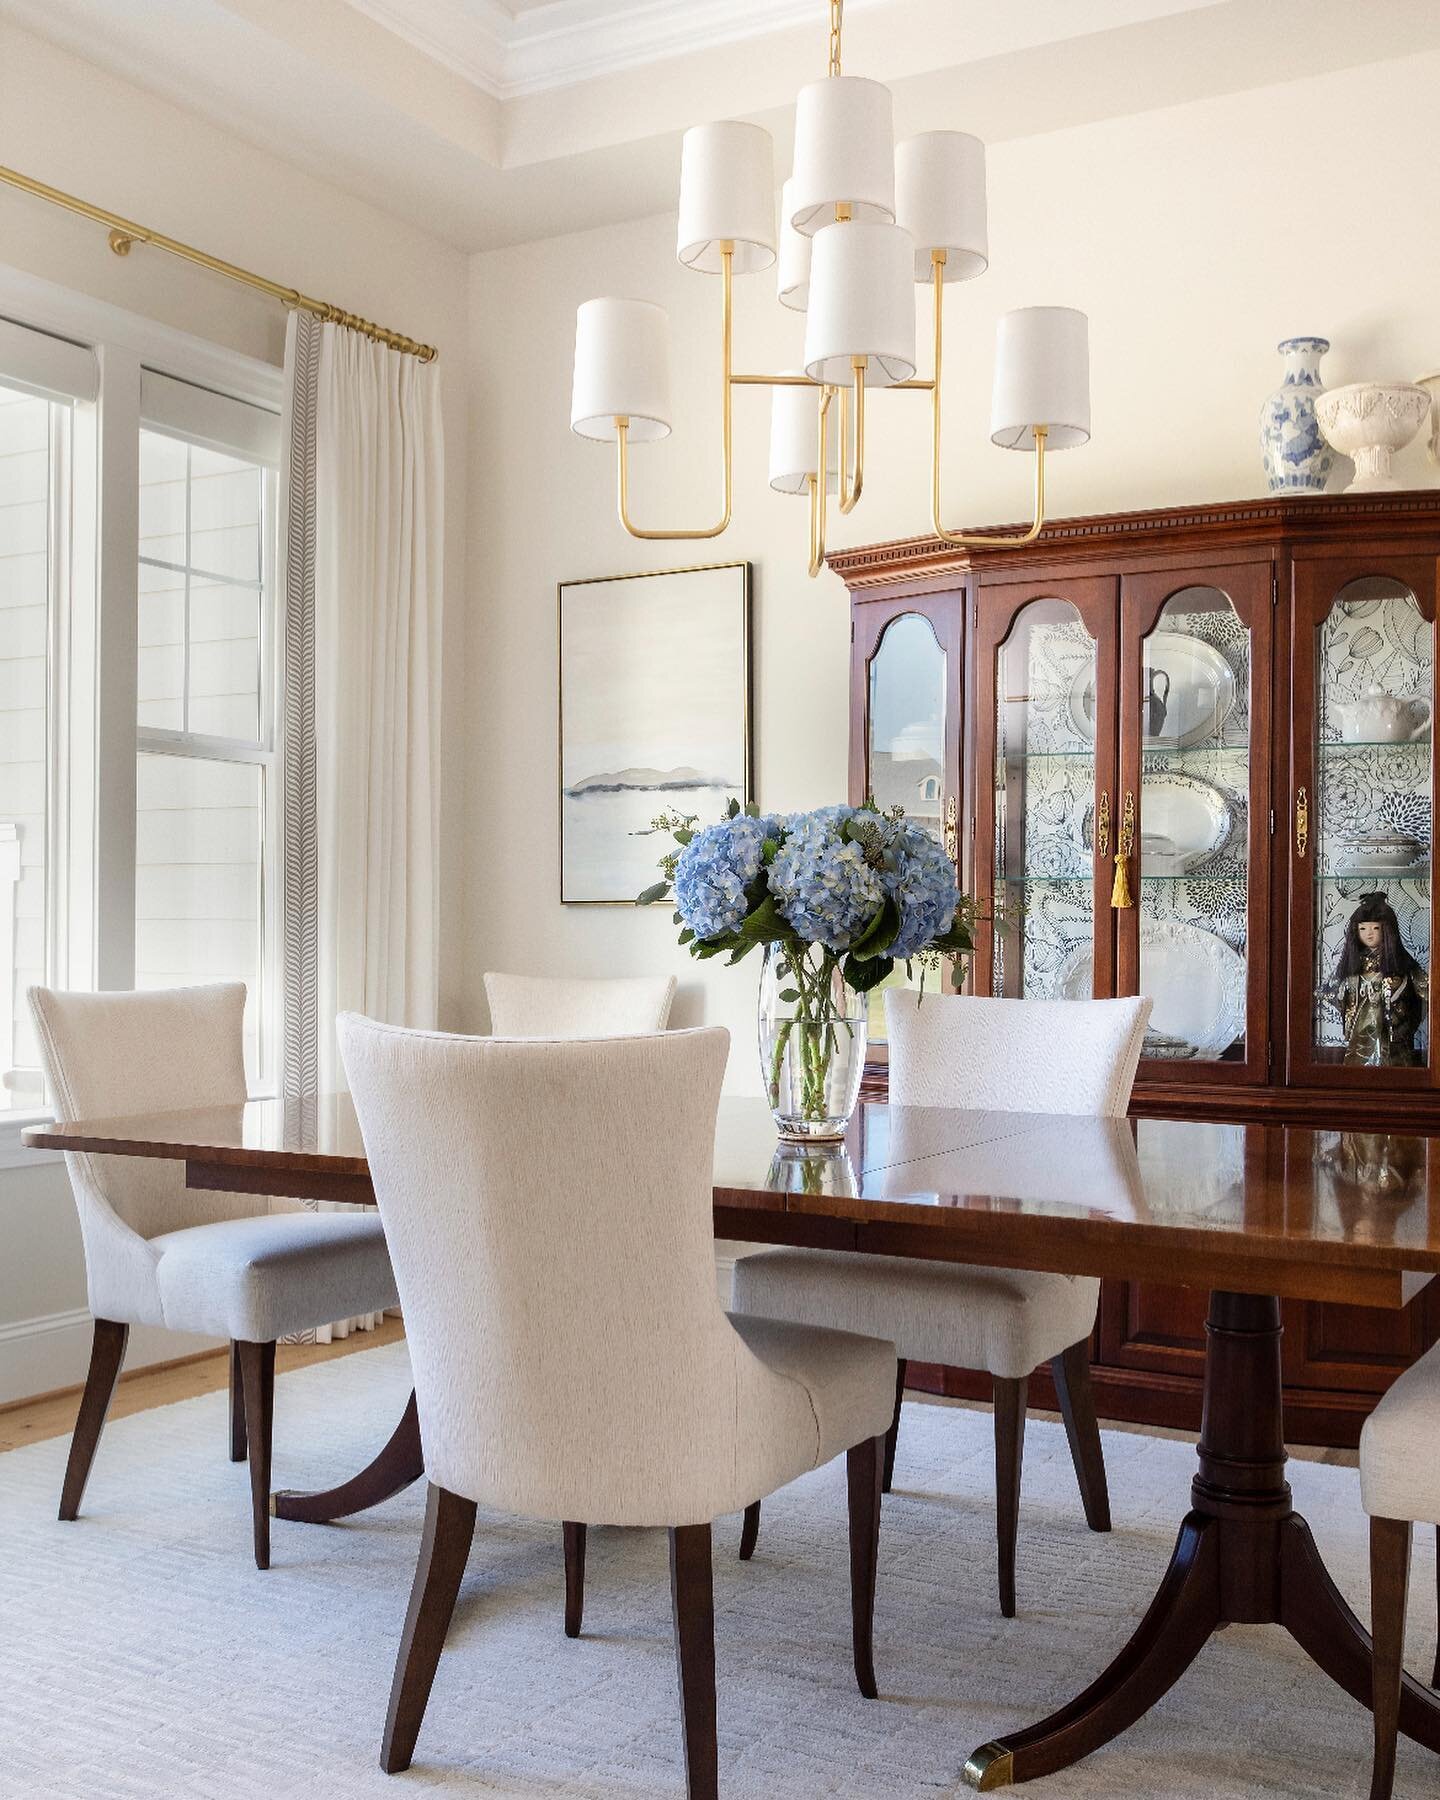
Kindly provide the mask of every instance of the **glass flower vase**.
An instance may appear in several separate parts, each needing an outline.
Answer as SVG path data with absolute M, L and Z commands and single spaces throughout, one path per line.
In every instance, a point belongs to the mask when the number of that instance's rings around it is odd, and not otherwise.
M 866 997 L 845 983 L 834 954 L 814 944 L 799 955 L 786 945 L 772 944 L 767 947 L 758 998 L 758 1040 L 764 1088 L 781 1137 L 794 1140 L 824 1141 L 842 1139 L 858 1100 L 867 1043 Z

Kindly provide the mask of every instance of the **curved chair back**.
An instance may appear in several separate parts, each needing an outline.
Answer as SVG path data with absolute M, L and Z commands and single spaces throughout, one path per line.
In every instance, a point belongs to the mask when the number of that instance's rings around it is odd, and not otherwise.
M 898 988 L 885 993 L 890 1062 L 890 1098 L 893 1104 L 1118 1117 L 1126 1113 L 1151 1007 L 1148 997 L 1064 1002 L 918 993 Z
M 72 993 L 32 986 L 29 997 L 45 1070 L 60 1120 L 76 1120 L 203 1107 L 241 1107 L 248 1096 L 243 1053 L 244 984 L 230 983 L 146 992 Z M 122 1323 L 164 1323 L 153 1272 L 156 1260 L 144 1240 L 186 1227 L 268 1211 L 265 1197 L 195 1193 L 185 1187 L 183 1162 L 168 1160 L 66 1154 L 80 1216 L 92 1313 Z
M 727 1320 L 716 1295 L 713 1252 L 713 1163 L 716 1116 L 729 1039 L 723 1028 L 577 1042 L 519 1042 L 412 1031 L 342 1014 L 339 1037 L 404 1310 L 428 1476 L 433 1483 L 486 1505 L 535 1517 L 627 1525 L 701 1523 L 749 1502 L 736 1491 L 748 1480 L 744 1426 L 762 1404 L 792 1433 L 815 1428 L 804 1389 L 760 1364 Z
M 674 977 L 600 978 L 580 979 L 540 977 L 487 972 L 484 977 L 493 1035 L 502 1038 L 592 1038 L 660 1032 L 666 1028 L 676 984 Z

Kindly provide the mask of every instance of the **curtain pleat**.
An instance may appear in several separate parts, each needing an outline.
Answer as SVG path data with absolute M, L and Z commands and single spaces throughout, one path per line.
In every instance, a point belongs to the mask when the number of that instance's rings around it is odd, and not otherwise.
M 392 1023 L 433 1027 L 438 1005 L 438 913 L 439 717 L 443 560 L 443 449 L 437 369 L 350 331 L 295 312 L 287 335 L 284 493 L 287 504 L 284 585 L 285 706 L 284 1039 L 281 1094 L 299 1129 L 313 1131 L 315 1096 L 344 1088 L 335 1032 L 336 1014 L 351 1009 Z M 315 1333 L 320 1342 L 373 1322 L 352 1319 Z

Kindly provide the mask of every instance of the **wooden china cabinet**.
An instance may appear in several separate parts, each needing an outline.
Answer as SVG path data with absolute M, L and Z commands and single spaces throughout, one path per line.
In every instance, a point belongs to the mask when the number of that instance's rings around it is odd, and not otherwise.
M 1327 1192 L 1372 1232 L 1427 1178 L 1399 1136 L 1440 1133 L 1440 1062 L 1422 1018 L 1406 1067 L 1347 1063 L 1345 995 L 1335 982 L 1348 924 L 1363 894 L 1382 894 L 1416 963 L 1429 969 L 1436 902 L 1431 880 L 1435 776 L 1431 726 L 1440 571 L 1440 490 L 1354 497 L 1293 497 L 1059 521 L 1027 549 L 960 552 L 927 538 L 832 554 L 852 601 L 850 796 L 900 804 L 942 836 L 985 913 L 966 983 L 974 993 L 1056 999 L 1147 993 L 1155 1003 L 1132 1111 L 1203 1118 L 1291 1120 L 1322 1130 Z M 1352 1446 L 1375 1398 L 1440 1332 L 1440 1283 L 1432 1283 L 1399 1315 L 1341 1306 L 1286 1305 L 1286 1425 L 1290 1441 Z M 1105 1416 L 1195 1428 L 1199 1423 L 1205 1295 L 1194 1290 L 1105 1281 L 1093 1353 L 1097 1393 Z M 930 1383 L 951 1394 L 983 1394 L 985 1378 L 935 1369 Z M 883 1092 L 884 1046 L 877 1031 L 870 1091 Z M 1037 1376 L 1036 1403 L 1054 1403 Z

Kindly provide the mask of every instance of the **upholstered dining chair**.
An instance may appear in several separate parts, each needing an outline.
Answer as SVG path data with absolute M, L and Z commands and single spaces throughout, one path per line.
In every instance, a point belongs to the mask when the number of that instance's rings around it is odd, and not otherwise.
M 650 1033 L 666 1029 L 676 985 L 675 977 L 560 978 L 486 972 L 484 979 L 493 1035 L 502 1038 L 585 1038 Z
M 277 1338 L 347 1316 L 395 1307 L 397 1296 L 381 1225 L 374 1213 L 325 1215 L 301 1211 L 271 1213 L 265 1196 L 190 1192 L 181 1161 L 67 1154 L 66 1161 L 79 1214 L 94 1331 L 91 1359 L 65 1473 L 59 1518 L 76 1519 L 133 1325 L 152 1325 L 231 1340 L 230 1456 L 250 1463 L 255 1565 L 269 1568 L 274 1364 Z M 195 1108 L 238 1109 L 247 1099 L 242 1033 L 245 987 L 236 983 L 143 992 L 65 993 L 33 986 L 29 994 L 47 1078 L 59 1118 L 75 1120 Z
M 1437 1612 L 1440 1608 L 1440 1346 L 1435 1346 L 1397 1379 L 1368 1418 L 1360 1436 L 1360 1466 L 1363 1503 L 1369 1516 L 1372 1602 L 1374 1759 L 1370 1800 L 1388 1800 L 1393 1790 L 1404 1665 L 1403 1660 L 1413 1529 L 1415 1522 L 1437 1526 Z M 1440 1690 L 1440 1648 L 1438 1644 L 1431 1686 Z
M 1048 1360 L 1058 1395 L 1087 1521 L 1096 1532 L 1110 1529 L 1108 1488 L 1090 1380 L 1089 1340 L 1096 1318 L 1099 1284 L 1095 1279 L 802 1249 L 775 1249 L 746 1256 L 735 1267 L 732 1306 L 736 1314 L 783 1319 L 893 1339 L 900 1357 L 884 1472 L 884 1491 L 892 1485 L 907 1359 L 988 1372 L 992 1378 L 995 1423 L 998 1571 L 1001 1612 L 1011 1618 L 1016 1610 L 1015 1568 L 1024 1429 L 1030 1373 Z M 889 1099 L 896 1106 L 1120 1116 L 1127 1108 L 1151 1004 L 1148 999 L 1051 1002 L 982 998 L 891 990 L 885 996 L 889 1052 Z M 740 1555 L 753 1555 L 760 1525 L 757 1507 L 745 1519 Z
M 892 1406 L 896 1355 L 890 1343 L 765 1320 L 729 1320 L 720 1307 L 713 1274 L 712 1171 L 717 1104 L 730 1040 L 722 1028 L 578 1041 L 508 1041 L 405 1031 L 346 1014 L 339 1022 L 341 1048 L 404 1305 L 429 1487 L 425 1529 L 384 1730 L 381 1764 L 390 1773 L 409 1767 L 464 1571 L 479 1505 L 542 1519 L 667 1528 L 686 1767 L 690 1800 L 715 1800 L 718 1771 L 710 1525 L 846 1451 L 848 1456 L 853 1659 L 861 1693 L 875 1696 L 872 1632 L 883 1441 Z

